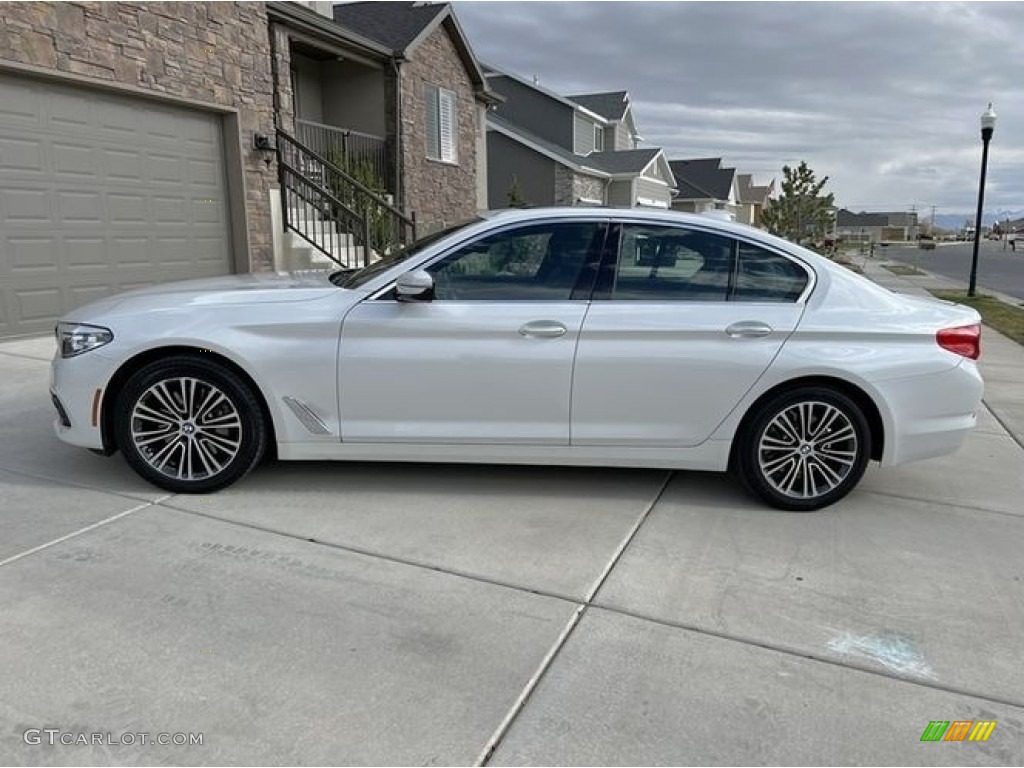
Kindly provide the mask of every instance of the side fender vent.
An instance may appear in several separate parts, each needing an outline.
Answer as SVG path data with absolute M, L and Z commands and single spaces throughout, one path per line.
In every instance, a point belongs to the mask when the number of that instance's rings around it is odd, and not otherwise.
M 325 435 L 332 434 L 326 423 L 306 404 L 301 401 L 285 395 L 282 399 L 299 421 L 311 434 L 320 435 Z

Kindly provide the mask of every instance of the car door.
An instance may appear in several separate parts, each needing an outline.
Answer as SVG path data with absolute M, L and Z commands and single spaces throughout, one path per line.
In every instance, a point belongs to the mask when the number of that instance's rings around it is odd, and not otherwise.
M 363 302 L 347 315 L 342 326 L 338 372 L 343 442 L 568 444 L 573 356 L 604 245 L 606 222 L 576 219 L 507 226 L 440 256 L 424 268 L 434 280 L 433 297 L 428 301 L 397 301 L 393 290 Z
M 795 330 L 803 310 L 802 296 L 812 275 L 805 267 L 781 254 L 723 235 L 688 227 L 625 223 L 612 228 L 619 247 L 611 249 L 579 338 L 573 386 L 571 441 L 573 445 L 615 445 L 645 447 L 698 445 L 708 438 L 772 362 L 787 337 Z

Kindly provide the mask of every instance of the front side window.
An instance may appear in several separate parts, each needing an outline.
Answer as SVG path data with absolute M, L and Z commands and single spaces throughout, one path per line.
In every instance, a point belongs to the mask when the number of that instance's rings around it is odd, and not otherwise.
M 718 235 L 675 227 L 625 224 L 622 228 L 618 262 L 611 299 L 620 300 L 675 301 L 727 301 L 729 296 L 735 241 Z
M 605 132 L 603 127 L 596 125 L 594 127 L 594 152 L 603 152 L 605 148 L 604 143 Z
M 436 86 L 428 85 L 425 92 L 426 128 L 426 152 L 429 159 L 450 163 L 458 163 L 457 150 L 458 129 L 457 124 L 457 101 L 455 92 Z
M 602 245 L 604 228 L 595 222 L 572 222 L 536 224 L 494 234 L 463 247 L 427 268 L 434 278 L 435 288 L 434 301 L 562 301 L 571 299 L 581 273 L 588 262 L 596 262 Z

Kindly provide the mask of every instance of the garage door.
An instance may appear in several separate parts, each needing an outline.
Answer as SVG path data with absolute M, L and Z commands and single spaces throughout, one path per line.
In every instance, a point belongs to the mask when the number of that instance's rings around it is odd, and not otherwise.
M 231 266 L 220 119 L 211 114 L 103 92 L 0 74 L 0 337 L 49 331 L 58 316 L 97 297 L 157 282 L 226 274 Z

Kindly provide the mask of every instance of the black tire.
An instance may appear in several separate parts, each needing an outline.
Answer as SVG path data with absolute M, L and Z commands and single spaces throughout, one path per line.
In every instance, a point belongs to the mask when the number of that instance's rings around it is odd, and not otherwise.
M 825 387 L 806 386 L 782 393 L 766 402 L 745 421 L 737 438 L 733 464 L 734 472 L 749 492 L 774 507 L 789 511 L 813 511 L 830 505 L 847 495 L 862 478 L 871 454 L 870 427 L 858 404 L 846 395 Z M 822 423 L 834 414 L 836 418 L 822 429 Z M 806 420 L 807 432 L 800 427 Z M 788 434 L 786 425 L 792 428 L 792 434 Z M 813 439 L 800 440 L 801 436 Z
M 268 430 L 260 400 L 249 385 L 236 374 L 218 363 L 187 355 L 177 355 L 145 365 L 127 381 L 116 400 L 114 418 L 115 439 L 129 465 L 142 477 L 160 488 L 177 493 L 208 493 L 231 485 L 252 470 L 264 455 L 268 440 Z M 184 398 L 191 398 L 190 408 Z

